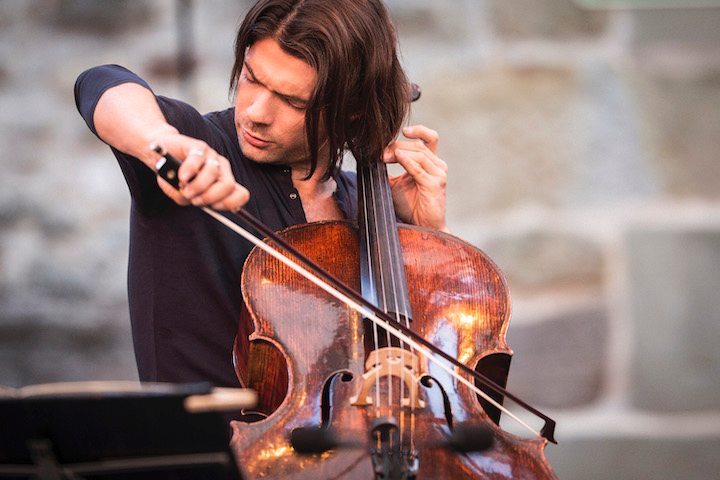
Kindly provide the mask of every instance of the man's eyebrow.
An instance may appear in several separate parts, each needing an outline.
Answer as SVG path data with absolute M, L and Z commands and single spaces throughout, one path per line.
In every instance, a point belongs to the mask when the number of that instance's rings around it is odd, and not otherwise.
M 284 94 L 275 90 L 271 90 L 272 93 L 280 97 L 286 101 L 292 103 L 297 103 L 303 106 L 307 105 L 309 103 L 309 99 L 297 96 Z M 247 59 L 242 63 L 248 71 L 251 77 L 256 81 L 257 81 L 257 78 L 249 64 L 247 63 Z M 267 88 L 262 82 L 258 82 L 259 83 Z

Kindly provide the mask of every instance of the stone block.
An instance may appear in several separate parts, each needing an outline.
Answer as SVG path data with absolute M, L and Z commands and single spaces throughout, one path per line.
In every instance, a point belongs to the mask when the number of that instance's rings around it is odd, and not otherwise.
M 720 436 L 693 438 L 642 437 L 630 438 L 608 436 L 610 437 L 588 437 L 580 439 L 559 439 L 559 445 L 548 445 L 545 450 L 545 455 L 559 479 L 598 480 L 637 480 L 642 479 L 665 480 L 706 480 L 717 478 L 720 471 Z
M 401 46 L 407 41 L 416 41 L 426 43 L 428 38 L 432 38 L 436 42 L 449 42 L 450 45 L 473 36 L 473 31 L 481 17 L 480 6 L 473 0 L 457 0 L 450 2 L 438 2 L 434 0 L 387 0 L 386 3 L 398 30 Z
M 628 286 L 627 295 L 632 336 L 631 398 L 636 407 L 656 411 L 695 411 L 720 408 L 720 297 L 718 287 L 720 283 L 720 230 L 707 228 L 654 228 L 637 226 L 629 231 L 626 238 Z
M 639 108 L 638 115 L 643 124 L 642 131 L 656 171 L 665 192 L 672 196 L 720 199 L 720 164 L 715 160 L 720 149 L 720 123 L 718 115 L 720 108 L 720 66 L 712 67 L 691 66 L 683 64 L 673 68 L 644 68 L 637 71 L 632 93 Z
M 597 36 L 603 33 L 608 23 L 608 16 L 607 12 L 583 10 L 573 0 L 490 0 L 490 5 L 493 28 L 501 38 L 518 39 L 534 39 L 539 38 L 559 40 Z
M 720 9 L 714 8 L 675 8 L 671 9 L 640 9 L 632 12 L 634 31 L 633 39 L 635 46 L 643 47 L 652 45 L 669 46 L 669 44 L 683 44 L 688 45 L 692 44 L 702 47 L 712 44 L 720 45 Z M 679 7 L 684 2 L 677 2 Z
M 508 382 L 508 390 L 535 407 L 572 408 L 590 404 L 600 396 L 604 383 L 604 368 L 607 351 L 608 331 L 608 312 L 599 306 L 558 313 L 546 320 L 531 323 L 511 322 L 507 336 L 507 343 L 514 352 Z
M 604 261 L 602 247 L 598 242 L 570 234 L 535 229 L 510 236 L 496 237 L 485 243 L 482 247 L 501 268 L 509 283 L 513 292 L 533 291 L 535 292 L 568 286 L 601 287 L 604 269 Z
M 145 0 L 117 0 L 100 2 L 93 0 L 61 0 L 58 2 L 54 2 L 56 10 L 52 13 L 52 23 L 60 27 L 95 34 L 109 35 L 137 29 L 148 24 L 152 19 L 153 7 L 152 2 Z M 170 3 L 167 8 L 173 8 Z
M 31 384 L 76 381 L 109 380 L 136 380 L 137 376 L 128 321 L 124 323 L 116 318 L 124 316 L 118 312 L 97 312 L 95 326 L 81 327 L 69 323 L 61 324 L 63 317 L 76 314 L 81 309 L 76 307 L 56 311 L 58 324 L 49 324 L 46 318 L 36 316 L 32 313 L 16 315 L 4 311 L 0 312 L 0 361 L 3 367 L 0 371 L 0 384 L 16 388 Z M 118 321 L 107 321 L 108 316 Z

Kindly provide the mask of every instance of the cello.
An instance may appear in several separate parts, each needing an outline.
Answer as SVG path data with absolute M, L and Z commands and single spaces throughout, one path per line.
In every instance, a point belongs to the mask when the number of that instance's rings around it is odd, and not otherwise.
M 510 303 L 506 282 L 500 270 L 482 251 L 453 236 L 419 227 L 397 224 L 384 163 L 358 167 L 359 222 L 331 221 L 290 227 L 278 236 L 266 231 L 244 212 L 240 217 L 270 237 L 265 243 L 257 243 L 243 268 L 242 291 L 254 330 L 250 335 L 240 329 L 235 343 L 234 360 L 238 377 L 252 379 L 246 386 L 259 391 L 261 420 L 252 423 L 232 422 L 232 447 L 246 478 L 360 478 L 364 479 L 481 478 L 556 478 L 542 452 L 548 441 L 553 441 L 554 422 L 503 389 L 511 352 L 504 339 L 508 324 Z M 547 421 L 537 438 L 524 439 L 503 431 L 498 425 L 500 409 L 503 397 L 511 398 Z M 290 265 L 297 259 L 325 278 L 319 283 Z M 492 381 L 476 371 L 489 368 Z M 288 256 L 273 254 L 277 247 L 286 251 Z M 451 368 L 436 359 L 451 361 Z M 250 352 L 252 363 L 244 362 Z M 321 287 L 328 280 L 331 288 Z

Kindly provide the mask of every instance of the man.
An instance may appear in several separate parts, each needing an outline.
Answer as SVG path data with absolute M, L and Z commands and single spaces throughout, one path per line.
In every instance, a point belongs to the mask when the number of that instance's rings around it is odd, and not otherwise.
M 402 130 L 407 140 L 392 142 L 401 129 L 410 100 L 408 83 L 397 59 L 394 28 L 381 0 L 260 0 L 248 13 L 238 32 L 231 85 L 235 95 L 235 107 L 203 115 L 187 104 L 155 95 L 145 81 L 120 66 L 102 66 L 83 72 L 74 87 L 78 109 L 94 134 L 111 146 L 128 183 L 132 198 L 128 284 L 131 320 L 140 380 L 145 381 L 184 382 L 207 381 L 219 386 L 239 386 L 231 361 L 233 343 L 244 308 L 240 288 L 240 274 L 251 245 L 191 205 L 231 210 L 242 206 L 274 230 L 311 221 L 357 218 L 356 177 L 339 169 L 346 148 L 360 162 L 398 162 L 407 172 L 390 179 L 396 210 L 400 220 L 444 231 L 446 166 L 436 155 L 437 133 L 419 125 Z M 180 191 L 155 176 L 154 169 L 159 156 L 149 147 L 155 143 L 183 161 L 179 171 Z M 248 334 L 252 329 L 241 322 L 240 331 Z

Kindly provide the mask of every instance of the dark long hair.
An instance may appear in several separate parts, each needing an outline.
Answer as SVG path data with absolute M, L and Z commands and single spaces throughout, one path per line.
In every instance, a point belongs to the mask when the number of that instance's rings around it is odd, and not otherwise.
M 408 82 L 397 57 L 395 29 L 388 12 L 381 0 L 259 0 L 248 13 L 238 32 L 235 45 L 235 61 L 231 78 L 231 91 L 237 87 L 247 49 L 261 39 L 274 38 L 285 52 L 304 61 L 317 71 L 318 79 L 307 109 L 305 119 L 307 143 L 311 162 L 310 177 L 317 168 L 319 147 L 324 139 L 319 138 L 321 126 L 325 128 L 329 150 L 329 165 L 324 174 L 325 180 L 338 172 L 346 146 L 359 163 L 370 164 L 380 161 L 383 150 L 398 134 L 409 108 L 410 94 Z

